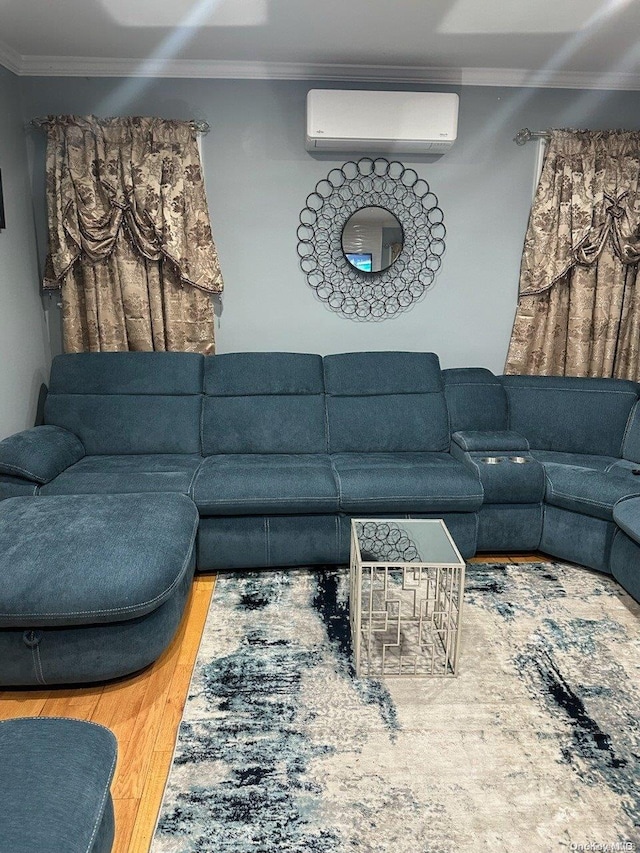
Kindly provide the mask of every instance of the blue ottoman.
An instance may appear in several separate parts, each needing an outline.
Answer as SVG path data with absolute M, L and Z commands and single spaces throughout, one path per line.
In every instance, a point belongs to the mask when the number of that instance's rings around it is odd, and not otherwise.
M 117 750 L 116 739 L 108 729 L 92 723 L 60 718 L 20 718 L 0 722 L 0 853 L 108 853 L 112 848 L 114 833 L 113 805 L 109 788 L 115 767 Z
M 92 496 L 16 497 L 0 502 L 0 686 L 84 683 L 109 679 L 136 671 L 154 661 L 169 644 L 180 622 L 192 579 L 195 563 L 194 546 L 199 516 L 193 501 L 181 494 L 125 494 Z

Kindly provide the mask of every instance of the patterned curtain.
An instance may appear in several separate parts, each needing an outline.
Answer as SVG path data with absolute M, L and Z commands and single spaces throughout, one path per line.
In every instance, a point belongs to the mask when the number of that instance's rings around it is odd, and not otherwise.
M 195 127 L 189 122 L 137 117 L 100 119 L 92 117 L 60 116 L 47 119 L 47 200 L 49 227 L 49 247 L 44 288 L 62 288 L 64 346 L 67 352 L 133 350 L 213 351 L 214 321 L 212 294 L 222 291 L 223 283 L 210 226 Z
M 616 377 L 640 380 L 640 301 L 638 267 L 640 256 L 640 132 L 612 131 L 559 131 L 552 131 L 530 217 L 521 264 L 520 295 L 505 369 L 506 373 Z

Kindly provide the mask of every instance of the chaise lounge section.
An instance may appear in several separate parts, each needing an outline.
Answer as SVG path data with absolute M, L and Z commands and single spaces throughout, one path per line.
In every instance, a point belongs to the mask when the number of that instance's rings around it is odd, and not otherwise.
M 198 514 L 190 498 L 179 494 L 161 493 L 154 494 L 74 495 L 11 498 L 0 504 L 0 684 L 18 686 L 81 683 L 107 680 L 139 670 L 155 660 L 166 648 L 178 628 L 193 579 Z

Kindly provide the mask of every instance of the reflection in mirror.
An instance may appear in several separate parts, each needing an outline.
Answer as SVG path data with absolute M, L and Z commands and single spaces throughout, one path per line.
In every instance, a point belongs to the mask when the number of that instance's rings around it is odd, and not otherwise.
M 353 267 L 365 273 L 381 272 L 389 268 L 401 253 L 403 242 L 403 231 L 399 221 L 390 211 L 378 206 L 367 206 L 356 211 L 346 222 L 342 234 L 342 248 L 346 258 Z

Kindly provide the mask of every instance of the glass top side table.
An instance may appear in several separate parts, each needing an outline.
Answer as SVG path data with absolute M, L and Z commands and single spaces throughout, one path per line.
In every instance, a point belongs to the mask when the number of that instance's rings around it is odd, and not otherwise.
M 457 668 L 463 600 L 465 564 L 443 520 L 439 519 L 353 519 L 351 523 L 350 618 L 356 672 L 358 676 L 382 677 L 397 676 L 454 676 Z

